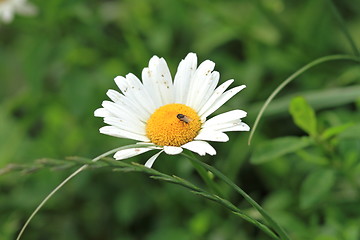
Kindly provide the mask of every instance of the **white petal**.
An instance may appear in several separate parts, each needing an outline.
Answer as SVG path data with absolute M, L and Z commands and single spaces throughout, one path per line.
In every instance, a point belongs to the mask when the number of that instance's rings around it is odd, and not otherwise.
M 176 155 L 181 153 L 184 150 L 180 147 L 170 146 L 164 146 L 164 150 L 166 154 L 172 155 Z
M 182 103 L 184 104 L 186 100 L 188 95 L 188 91 L 189 87 L 192 77 L 196 70 L 197 66 L 197 57 L 195 53 L 189 53 L 185 58 L 185 59 L 181 61 L 179 65 L 176 73 L 174 79 L 174 85 L 175 97 L 174 101 L 177 103 Z
M 160 91 L 162 102 L 165 106 L 165 104 L 173 103 L 174 101 L 174 96 L 172 78 L 167 64 L 164 58 L 160 58 L 159 63 L 157 66 L 156 72 L 156 76 L 158 83 L 158 87 Z
M 205 60 L 207 61 L 202 62 L 199 66 L 191 80 L 190 85 L 188 90 L 188 94 L 187 99 L 185 104 L 197 110 L 199 110 L 197 108 L 203 97 L 204 93 L 203 91 L 207 89 L 209 87 L 209 83 L 212 75 L 211 74 L 215 66 L 215 63 L 209 60 Z
M 116 103 L 122 105 L 122 107 L 124 107 L 129 111 L 133 112 L 140 119 L 145 122 L 149 118 L 150 114 L 146 109 L 147 108 L 143 106 L 148 102 L 151 104 L 150 100 L 146 100 L 142 102 L 138 100 L 140 99 L 138 98 L 142 98 L 140 94 L 138 94 L 138 88 L 134 86 L 137 85 L 135 80 L 133 79 L 130 80 L 121 76 L 117 76 L 114 80 L 124 95 L 118 94 L 116 98 Z M 137 79 L 135 76 L 133 78 Z
M 223 93 L 229 86 L 234 80 L 232 79 L 230 80 L 228 80 L 215 89 L 215 90 L 211 96 L 207 101 L 204 106 L 200 109 L 198 113 L 200 116 L 214 104 L 214 103 Z
M 145 167 L 151 168 L 153 164 L 157 158 L 163 151 L 160 151 L 154 155 L 149 159 L 147 161 L 145 164 Z
M 152 114 L 155 110 L 157 108 L 154 103 L 152 99 L 152 96 L 148 93 L 139 79 L 133 74 L 128 74 L 127 73 L 126 78 L 131 84 L 131 91 L 129 91 L 129 92 L 134 99 L 134 101 L 144 109 L 147 113 Z
M 240 122 L 240 123 L 231 127 L 225 128 L 224 127 L 222 131 L 224 132 L 235 131 L 250 131 L 250 127 L 246 124 L 242 122 Z
M 219 131 L 213 131 L 205 129 L 202 129 L 199 134 L 195 137 L 195 140 L 201 140 L 212 141 L 221 142 L 225 142 L 229 141 L 229 137 L 224 133 Z
M 139 107 L 141 111 L 152 112 L 154 111 L 155 107 L 154 103 L 153 103 L 152 99 L 144 88 L 143 84 L 141 82 L 134 74 L 130 73 L 128 75 L 127 73 L 126 78 L 125 78 L 121 76 L 117 76 L 114 80 L 115 80 L 115 82 L 127 98 L 130 98 L 131 102 L 133 102 L 135 106 Z M 124 99 L 121 100 L 124 101 Z
M 113 102 L 118 103 L 116 102 L 121 102 L 124 96 L 120 93 L 112 89 L 109 89 L 106 94 Z
M 216 150 L 208 143 L 204 141 L 193 141 L 187 143 L 182 146 L 184 148 L 197 153 L 202 156 L 206 154 L 207 153 L 210 155 L 214 155 L 216 154 Z
M 121 91 L 123 95 L 126 95 L 129 88 L 129 86 L 128 86 L 126 78 L 122 76 L 118 76 L 114 78 L 114 80 L 116 84 Z
M 104 122 L 110 125 L 118 126 L 119 125 L 125 126 L 129 125 L 129 127 L 133 127 L 141 129 L 145 129 L 146 125 L 145 123 L 141 121 L 126 114 L 121 115 L 123 116 L 112 116 L 114 115 L 106 116 L 104 118 Z
M 153 102 L 154 102 L 156 108 L 158 108 L 163 105 L 162 104 L 159 91 L 155 82 L 153 70 L 152 70 L 148 68 L 144 68 L 142 72 L 142 78 L 144 86 L 144 87 L 148 93 L 151 97 Z
M 123 130 L 138 134 L 142 135 L 146 135 L 146 129 L 145 124 L 139 121 L 131 121 L 123 119 L 120 119 L 116 117 L 105 117 L 104 120 L 105 123 L 109 125 L 111 125 Z
M 173 100 L 173 87 L 170 72 L 167 65 L 165 60 L 162 57 L 161 59 L 154 55 L 149 62 L 149 67 L 143 69 L 142 75 L 143 83 L 150 96 L 152 97 L 156 108 L 172 102 Z
M 217 131 L 221 132 L 238 131 L 249 131 L 250 129 L 250 128 L 247 124 L 243 123 L 240 119 L 237 119 L 229 122 L 221 123 L 214 125 L 204 127 L 203 129 L 207 131 Z
M 146 98 L 144 100 L 144 94 L 139 94 L 139 96 L 138 97 L 135 93 L 131 93 L 132 97 L 128 96 L 130 95 L 125 96 L 118 92 L 114 90 L 110 89 L 106 93 L 109 98 L 115 103 L 122 105 L 122 107 L 126 107 L 127 109 L 134 110 L 139 117 L 144 121 L 145 121 L 149 118 L 150 114 L 145 106 L 152 106 L 152 101 Z M 126 91 L 129 93 L 130 91 L 131 90 Z M 153 109 L 151 113 L 152 113 L 154 109 Z
M 241 110 L 231 110 L 233 111 L 226 112 L 218 115 L 208 120 L 203 124 L 203 128 L 220 124 L 233 121 L 233 120 L 240 119 L 246 116 L 247 114 L 245 111 Z
M 202 108 L 205 104 L 206 104 L 213 93 L 219 81 L 220 77 L 220 76 L 219 72 L 215 71 L 213 72 L 212 72 L 211 76 L 207 83 L 208 84 L 204 86 L 204 90 L 202 94 L 200 101 L 197 106 L 194 106 L 194 108 L 198 113 Z
M 118 151 L 114 154 L 114 158 L 117 160 L 121 160 L 129 158 L 146 152 L 154 149 L 152 148 L 129 148 L 131 149 L 126 149 Z
M 142 117 L 138 115 L 136 111 L 132 108 L 127 105 L 123 105 L 121 104 L 108 101 L 103 101 L 102 106 L 114 116 L 121 118 L 125 116 L 128 116 L 126 117 L 132 119 L 135 121 L 141 121 L 145 122 L 143 118 L 142 120 Z
M 99 129 L 100 133 L 116 137 L 122 138 L 126 138 L 135 140 L 140 141 L 149 142 L 150 140 L 144 135 L 134 133 L 124 130 L 117 128 L 113 126 L 105 126 Z
M 104 108 L 99 108 L 94 111 L 94 116 L 97 117 L 107 117 L 114 116 L 111 113 Z
M 211 114 L 215 111 L 231 98 L 247 86 L 243 85 L 241 86 L 235 87 L 227 91 L 223 94 L 214 102 L 212 106 L 207 109 L 204 113 L 200 115 L 202 117 L 200 118 L 205 118 Z

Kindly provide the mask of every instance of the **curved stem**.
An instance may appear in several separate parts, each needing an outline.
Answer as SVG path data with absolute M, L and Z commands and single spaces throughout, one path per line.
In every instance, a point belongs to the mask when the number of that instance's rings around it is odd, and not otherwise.
M 282 227 L 277 224 L 263 208 L 244 191 L 217 169 L 203 162 L 184 153 L 182 153 L 184 156 L 193 161 L 194 161 L 206 169 L 211 172 L 222 180 L 235 190 L 250 204 L 257 210 L 280 237 L 283 240 L 290 240 L 290 239 L 287 234 Z
M 222 196 L 221 190 L 219 188 L 213 180 L 213 179 L 210 178 L 208 172 L 201 166 L 197 163 L 193 161 L 191 161 L 191 162 L 193 166 L 199 174 L 200 176 L 210 189 L 212 192 L 213 193 L 219 196 Z M 192 152 L 188 153 L 194 158 L 195 158 Z
M 218 203 L 232 211 L 234 214 L 246 221 L 256 226 L 273 239 L 280 240 L 279 236 L 271 229 L 269 227 L 255 219 L 252 218 L 244 213 L 238 208 L 234 205 L 228 201 L 216 195 L 214 195 L 210 193 L 205 193 L 207 192 L 199 190 L 193 192 L 199 195 L 201 195 L 208 199 L 209 199 Z
M 273 229 L 271 229 L 265 224 L 251 217 L 245 213 L 229 201 L 213 193 L 207 191 L 197 186 L 185 179 L 178 177 L 174 175 L 171 176 L 167 174 L 160 172 L 156 170 L 137 163 L 132 163 L 130 164 L 123 161 L 116 161 L 105 159 L 101 160 L 105 162 L 115 170 L 129 172 L 133 171 L 146 173 L 146 174 L 150 175 L 150 178 L 181 186 L 190 190 L 190 192 L 203 197 L 209 200 L 211 200 L 232 211 L 236 215 L 240 217 L 244 220 L 256 226 L 266 234 L 272 238 L 278 240 L 280 240 L 280 238 Z M 205 168 L 195 160 L 197 158 L 190 158 L 192 163 L 196 163 L 198 167 L 207 172 Z
M 280 84 L 272 93 L 267 99 L 258 114 L 255 121 L 249 136 L 248 143 L 249 146 L 259 122 L 263 114 L 267 107 L 270 103 L 275 97 L 283 88 L 297 77 L 309 69 L 322 63 L 331 61 L 340 60 L 349 60 L 353 61 L 360 62 L 360 58 L 355 57 L 347 55 L 329 55 L 331 56 L 327 56 L 319 58 L 307 64 L 291 75 Z
M 32 219 L 52 196 L 68 182 L 78 174 L 89 166 L 88 164 L 85 164 L 78 169 L 69 176 L 64 180 L 46 196 L 42 201 L 32 213 L 23 226 L 20 231 L 16 239 L 16 240 L 20 240 L 21 237 Z M 146 147 L 149 145 L 139 144 L 133 144 L 113 149 L 111 150 L 96 157 L 96 158 L 92 159 L 92 162 L 96 162 L 96 161 L 120 150 L 137 147 Z
M 17 240 L 19 240 L 30 222 L 33 218 L 39 211 L 48 200 L 61 188 L 69 181 L 79 173 L 83 170 L 88 167 L 88 165 L 84 165 L 78 169 L 74 172 L 68 177 L 63 181 L 46 196 L 43 200 L 32 213 L 23 226 L 20 231 L 16 239 Z

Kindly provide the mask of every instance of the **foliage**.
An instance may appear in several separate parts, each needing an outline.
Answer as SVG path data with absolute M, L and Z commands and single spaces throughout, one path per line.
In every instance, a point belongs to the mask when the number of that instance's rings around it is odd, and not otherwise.
M 138 77 L 152 55 L 162 56 L 167 60 L 173 75 L 179 61 L 190 51 L 196 52 L 201 60 L 210 59 L 214 61 L 223 81 L 234 77 L 236 85 L 246 84 L 247 88 L 228 103 L 221 111 L 238 108 L 248 111 L 248 117 L 244 119 L 251 127 L 265 101 L 285 80 L 289 80 L 276 94 L 263 113 L 250 146 L 247 145 L 248 133 L 230 133 L 230 142 L 215 144 L 218 154 L 214 157 L 201 157 L 202 161 L 218 169 L 239 186 L 260 205 L 288 234 L 290 239 L 333 239 L 356 240 L 360 238 L 360 204 L 359 200 L 360 180 L 360 65 L 350 59 L 359 56 L 360 22 L 360 9 L 354 1 L 287 1 L 281 0 L 231 1 L 174 1 L 137 0 L 109 1 L 59 0 L 49 1 L 31 0 L 40 9 L 36 17 L 16 16 L 11 24 L 0 24 L 0 124 L 0 239 L 13 239 L 30 214 L 46 195 L 81 164 L 89 164 L 88 158 L 133 142 L 98 134 L 98 129 L 104 124 L 93 116 L 93 111 L 99 107 L 107 89 L 116 88 L 112 78 L 132 72 Z M 22 239 L 85 239 L 89 240 L 176 239 L 272 239 L 272 234 L 263 229 L 272 228 L 260 213 L 230 186 L 216 175 L 199 170 L 186 156 L 160 156 L 151 171 L 141 166 L 150 155 L 145 154 L 130 160 L 139 164 L 104 159 L 92 165 L 61 189 L 34 218 Z M 347 55 L 349 60 L 315 61 L 334 54 Z M 72 157 L 66 161 L 61 161 L 66 156 L 86 156 L 86 158 Z M 161 181 L 147 178 L 148 174 Z

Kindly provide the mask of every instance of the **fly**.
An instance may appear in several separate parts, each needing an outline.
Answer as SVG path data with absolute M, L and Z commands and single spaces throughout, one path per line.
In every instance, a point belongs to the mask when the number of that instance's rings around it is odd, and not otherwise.
M 182 121 L 186 123 L 190 123 L 188 122 L 192 121 L 192 119 L 183 114 L 177 114 L 177 118 L 181 121 Z

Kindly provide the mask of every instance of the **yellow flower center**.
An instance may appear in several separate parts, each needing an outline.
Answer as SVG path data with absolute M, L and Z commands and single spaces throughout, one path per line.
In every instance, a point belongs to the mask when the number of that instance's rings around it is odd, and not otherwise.
M 201 126 L 200 118 L 196 112 L 191 108 L 183 104 L 167 104 L 157 109 L 150 117 L 147 122 L 146 127 L 146 133 L 151 142 L 159 146 L 180 146 L 184 144 L 193 140 L 197 135 L 200 130 Z

